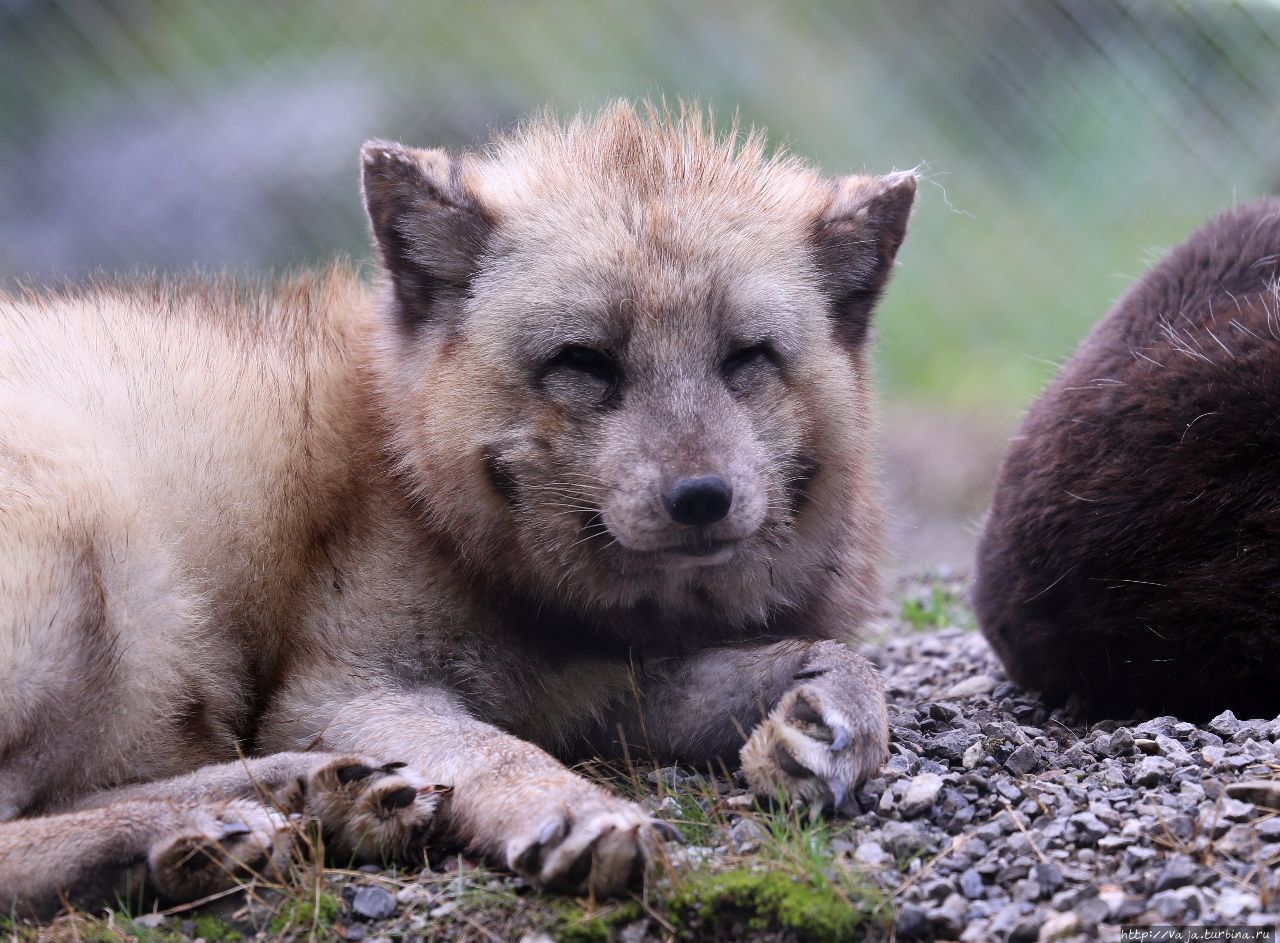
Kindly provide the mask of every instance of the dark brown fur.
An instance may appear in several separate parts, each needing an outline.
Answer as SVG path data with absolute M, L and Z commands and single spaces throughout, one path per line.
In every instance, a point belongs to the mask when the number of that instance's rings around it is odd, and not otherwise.
M 1015 680 L 1056 702 L 1078 693 L 1097 710 L 1117 716 L 1139 708 L 1201 718 L 1229 708 L 1244 716 L 1273 716 L 1280 710 L 1280 464 L 1280 312 L 1275 286 L 1280 275 L 1280 200 L 1268 199 L 1222 214 L 1175 249 L 1118 302 L 1030 410 L 1006 457 L 979 552 L 976 607 L 985 632 Z

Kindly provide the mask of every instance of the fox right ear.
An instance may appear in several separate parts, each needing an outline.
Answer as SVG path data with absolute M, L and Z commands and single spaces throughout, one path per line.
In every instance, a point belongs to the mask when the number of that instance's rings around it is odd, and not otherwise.
M 492 221 L 461 181 L 457 162 L 442 150 L 422 150 L 382 141 L 369 141 L 362 149 L 364 202 L 381 258 L 392 280 L 401 320 L 410 327 L 449 317 L 445 303 L 463 297 L 478 266 L 492 228 Z

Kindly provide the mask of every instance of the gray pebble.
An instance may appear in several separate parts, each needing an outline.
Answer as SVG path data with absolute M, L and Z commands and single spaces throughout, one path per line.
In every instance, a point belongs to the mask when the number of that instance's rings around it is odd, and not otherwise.
M 1150 787 L 1166 782 L 1173 774 L 1175 767 L 1169 760 L 1159 756 L 1148 756 L 1139 761 L 1133 777 L 1135 785 Z
M 959 885 L 960 892 L 967 898 L 971 900 L 976 900 L 985 896 L 986 888 L 981 875 L 974 868 L 968 868 L 960 874 Z
M 909 818 L 920 815 L 931 807 L 938 797 L 942 789 L 943 783 L 940 775 L 933 773 L 921 773 L 913 778 L 910 782 L 899 806 L 902 815 Z
M 1154 883 L 1153 890 L 1158 892 L 1180 887 L 1190 884 L 1195 880 L 1197 868 L 1195 864 L 1188 856 L 1177 854 L 1172 856 L 1160 871 Z
M 1013 751 L 1005 761 L 1005 767 L 1016 775 L 1024 775 L 1035 770 L 1039 763 L 1040 758 L 1035 747 L 1030 744 L 1024 744 Z
M 929 934 L 930 923 L 923 908 L 913 903 L 906 903 L 899 908 L 894 920 L 894 928 L 897 939 L 911 940 L 923 938 Z
M 367 920 L 382 920 L 394 913 L 396 909 L 396 899 L 390 892 L 380 886 L 362 886 L 357 889 L 351 905 L 353 913 Z
M 1266 808 L 1280 810 L 1280 781 L 1274 780 L 1247 780 L 1227 785 L 1225 790 L 1228 797 L 1237 800 Z

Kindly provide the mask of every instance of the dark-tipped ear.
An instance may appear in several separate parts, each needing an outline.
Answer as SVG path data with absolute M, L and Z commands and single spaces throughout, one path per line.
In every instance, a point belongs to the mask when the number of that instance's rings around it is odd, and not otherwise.
M 882 176 L 848 176 L 832 182 L 835 190 L 831 203 L 815 225 L 813 236 L 816 257 L 830 301 L 837 337 L 845 344 L 856 347 L 864 342 L 869 328 L 872 311 L 888 280 L 898 250 L 904 238 L 917 187 L 915 172 L 904 171 Z
M 465 295 L 493 228 L 489 217 L 461 182 L 457 162 L 444 151 L 415 149 L 384 141 L 369 141 L 362 149 L 364 202 L 381 258 L 392 280 L 400 316 L 408 327 L 450 317 Z

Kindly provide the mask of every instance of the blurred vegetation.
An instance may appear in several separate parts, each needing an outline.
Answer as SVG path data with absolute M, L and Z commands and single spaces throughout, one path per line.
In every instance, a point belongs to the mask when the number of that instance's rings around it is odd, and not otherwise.
M 1280 9 L 1275 4 L 1146 0 L 803 2 L 474 2 L 117 0 L 113 2 L 0 0 L 0 277 L 75 273 L 94 268 L 221 266 L 250 270 L 368 251 L 354 168 L 360 141 L 376 136 L 455 147 L 471 144 L 542 103 L 565 113 L 619 96 L 692 96 L 767 127 L 775 138 L 834 172 L 920 166 L 928 176 L 897 280 L 879 320 L 883 380 L 890 399 L 1012 418 L 1095 320 L 1153 258 L 1217 210 L 1268 191 L 1280 176 Z

